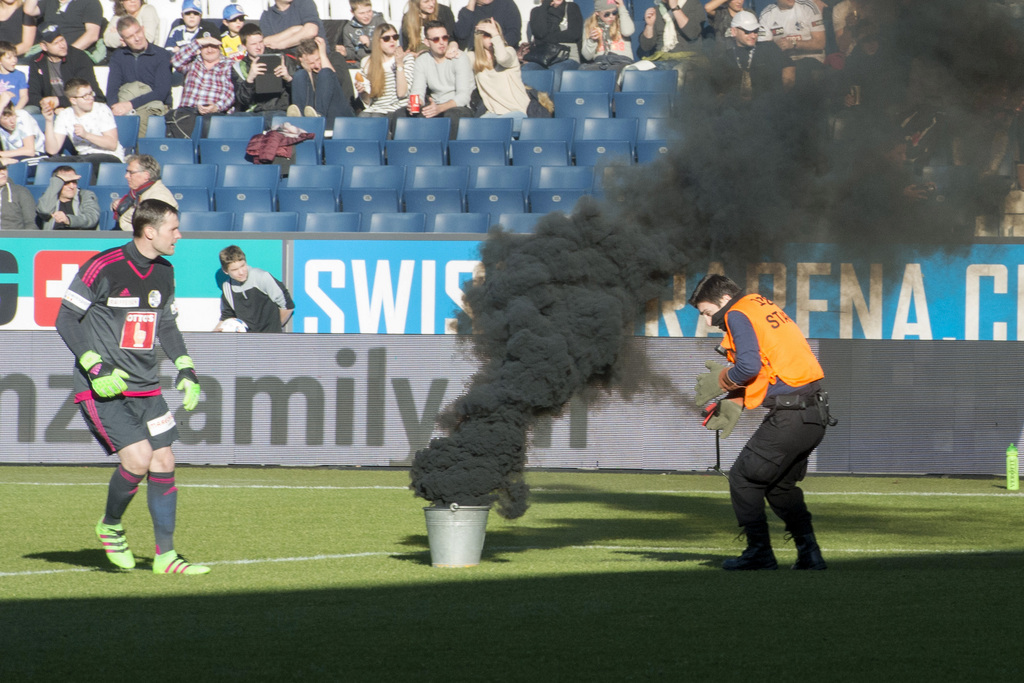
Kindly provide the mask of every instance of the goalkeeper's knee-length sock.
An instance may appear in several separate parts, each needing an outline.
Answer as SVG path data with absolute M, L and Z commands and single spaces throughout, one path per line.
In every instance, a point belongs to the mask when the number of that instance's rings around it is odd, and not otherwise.
M 125 511 L 138 489 L 139 484 L 145 475 L 132 473 L 119 465 L 112 476 L 108 488 L 108 493 L 103 523 L 107 525 L 116 525 L 120 523 Z
M 153 523 L 156 548 L 156 553 L 161 554 L 174 549 L 173 536 L 175 527 L 177 492 L 174 480 L 174 473 L 150 472 L 147 491 L 147 497 L 149 509 Z

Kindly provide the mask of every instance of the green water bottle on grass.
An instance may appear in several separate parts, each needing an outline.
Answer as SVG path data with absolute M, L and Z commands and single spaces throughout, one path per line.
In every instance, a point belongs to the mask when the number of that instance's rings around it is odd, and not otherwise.
M 1006 451 L 1006 487 L 1008 491 L 1015 491 L 1019 490 L 1019 464 L 1017 447 L 1013 444 L 1010 444 Z

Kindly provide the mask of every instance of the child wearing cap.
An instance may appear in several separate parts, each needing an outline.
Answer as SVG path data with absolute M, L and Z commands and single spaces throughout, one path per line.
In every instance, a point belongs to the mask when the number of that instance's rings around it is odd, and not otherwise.
M 245 51 L 240 35 L 240 31 L 245 22 L 246 15 L 244 9 L 239 4 L 228 4 L 223 11 L 223 29 L 221 33 L 222 54 L 230 59 L 237 61 L 245 58 Z
M 205 30 L 213 34 L 217 33 L 215 25 L 202 19 L 202 12 L 198 0 L 184 0 L 181 12 L 181 18 L 173 23 L 165 43 L 164 47 L 172 52 L 176 52 L 185 45 L 191 42 Z

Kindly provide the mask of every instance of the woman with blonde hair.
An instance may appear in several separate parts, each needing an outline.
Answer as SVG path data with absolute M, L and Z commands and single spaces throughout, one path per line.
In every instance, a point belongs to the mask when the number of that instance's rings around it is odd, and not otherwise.
M 633 34 L 635 27 L 631 17 L 622 0 L 595 0 L 594 12 L 585 22 L 583 30 L 583 43 L 581 52 L 584 62 L 580 69 L 619 69 L 635 61 L 632 45 L 629 39 Z
M 455 35 L 455 17 L 451 9 L 437 0 L 409 0 L 408 8 L 402 20 L 402 48 L 417 55 L 427 50 L 424 40 L 423 26 L 429 21 L 441 21 L 450 37 Z
M 405 116 L 405 108 L 408 102 L 409 88 L 413 81 L 415 58 L 413 53 L 404 51 L 400 45 L 398 30 L 391 24 L 383 23 L 375 29 L 371 42 L 371 51 L 369 56 L 363 58 L 360 69 L 355 76 L 355 88 L 365 107 L 359 116 L 368 117 L 387 117 L 392 120 Z
M 109 22 L 103 36 L 103 42 L 112 50 L 122 46 L 123 42 L 117 30 L 118 19 L 127 15 L 133 16 L 142 26 L 146 39 L 150 44 L 159 45 L 160 31 L 160 16 L 153 6 L 145 4 L 145 0 L 114 0 L 114 16 Z
M 518 133 L 523 118 L 527 117 L 532 102 L 522 80 L 517 50 L 505 43 L 501 29 L 493 18 L 481 21 L 475 26 L 473 57 L 472 61 L 477 89 L 486 111 L 481 118 L 501 117 L 514 119 L 513 131 Z

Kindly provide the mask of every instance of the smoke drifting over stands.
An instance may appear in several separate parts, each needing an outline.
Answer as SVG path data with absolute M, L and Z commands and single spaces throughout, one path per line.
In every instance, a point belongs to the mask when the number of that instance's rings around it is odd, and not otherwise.
M 873 75 L 886 84 L 877 101 L 856 112 L 842 105 L 847 81 L 829 69 L 822 84 L 747 103 L 715 94 L 706 70 L 688 77 L 679 122 L 681 140 L 660 163 L 605 175 L 605 200 L 582 200 L 571 216 L 552 214 L 543 218 L 532 235 L 513 235 L 494 229 L 480 251 L 486 274 L 466 286 L 473 336 L 467 338 L 481 364 L 466 392 L 445 409 L 437 422 L 447 433 L 416 454 L 411 472 L 414 494 L 438 505 L 496 505 L 500 515 L 516 519 L 527 510 L 528 488 L 524 476 L 530 430 L 537 418 L 557 414 L 578 392 L 628 391 L 622 360 L 638 346 L 629 344 L 645 302 L 660 296 L 675 274 L 716 261 L 740 279 L 746 263 L 771 260 L 786 243 L 812 241 L 841 244 L 844 254 L 870 255 L 875 261 L 892 259 L 898 247 L 955 249 L 973 239 L 975 215 L 995 211 L 1014 180 L 997 173 L 999 149 L 1011 155 L 1022 91 L 1021 25 L 1009 7 L 991 2 L 897 0 L 896 21 L 878 27 L 880 61 Z M 933 164 L 956 165 L 958 184 L 931 190 L 919 174 Z

